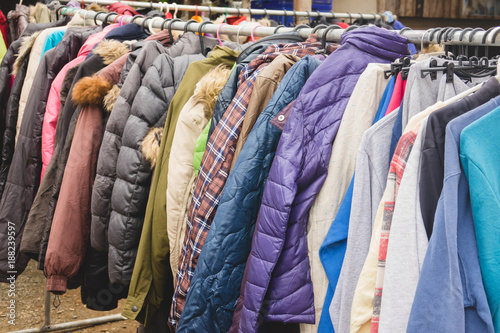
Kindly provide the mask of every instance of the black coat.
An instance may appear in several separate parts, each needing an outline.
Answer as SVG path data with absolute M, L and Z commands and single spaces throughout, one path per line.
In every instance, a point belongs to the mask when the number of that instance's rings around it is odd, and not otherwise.
M 19 250 L 25 223 L 35 195 L 40 184 L 41 160 L 40 138 L 47 99 L 52 82 L 57 74 L 67 62 L 76 57 L 81 46 L 87 38 L 102 27 L 93 28 L 72 28 L 68 30 L 63 39 L 49 54 L 43 57 L 34 79 L 32 88 L 29 95 L 15 150 L 12 158 L 0 205 L 0 259 L 0 282 L 7 276 L 7 271 L 12 271 L 8 261 L 7 250 L 7 232 L 9 225 L 14 225 L 16 230 L 16 262 L 15 269 L 19 275 L 25 268 L 27 261 L 26 257 L 20 254 Z M 4 146 L 6 144 L 4 135 Z
M 1 150 L 0 171 L 0 198 L 1 198 L 14 151 L 19 102 L 19 100 L 26 74 L 29 56 L 31 48 L 26 47 L 22 50 L 23 54 L 19 55 L 22 45 L 30 41 L 20 38 L 12 43 L 2 61 L 0 68 L 0 143 Z M 22 37 L 28 37 L 41 30 L 52 27 L 61 26 L 67 23 L 70 18 L 66 17 L 54 23 L 38 24 L 29 24 L 23 33 Z M 14 70 L 15 63 L 18 58 L 17 73 L 12 89 L 10 84 L 11 74 Z

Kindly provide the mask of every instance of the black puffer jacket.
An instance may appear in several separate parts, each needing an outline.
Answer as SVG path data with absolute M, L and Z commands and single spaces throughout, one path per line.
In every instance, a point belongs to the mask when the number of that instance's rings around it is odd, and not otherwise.
M 12 50 L 11 59 L 6 61 L 5 66 L 0 71 L 0 82 L 2 91 L 1 94 L 2 98 L 0 101 L 6 103 L 0 103 L 0 110 L 2 114 L 2 120 L 0 121 L 1 137 L 0 142 L 2 143 L 1 147 L 0 176 L 0 197 L 1 199 L 14 151 L 19 104 L 19 100 L 26 74 L 31 49 L 40 31 L 46 28 L 65 25 L 68 21 L 68 16 L 64 19 L 53 23 L 43 24 L 29 24 L 25 31 L 25 35 L 13 43 L 9 49 L 9 54 Z M 11 73 L 16 73 L 19 72 L 15 79 L 13 88 L 9 93 L 10 84 L 9 82 Z M 3 82 L 8 83 L 3 86 Z
M 14 64 L 12 73 L 15 77 L 6 107 L 4 128 L 1 152 L 0 171 L 0 198 L 1 198 L 8 173 L 11 164 L 15 146 L 16 128 L 18 115 L 20 96 L 26 75 L 29 61 L 29 55 L 34 42 L 39 34 L 39 32 L 36 32 L 31 35 L 18 40 L 16 42 L 21 41 L 21 47 L 19 50 L 19 54 Z M 41 65 L 46 65 L 46 62 Z
M 35 76 L 33 88 L 30 92 L 25 111 L 26 116 L 22 122 L 18 139 L 5 185 L 4 192 L 0 201 L 0 246 L 7 247 L 6 237 L 9 224 L 14 224 L 16 228 L 16 256 L 19 256 L 20 245 L 27 216 L 40 183 L 41 161 L 41 150 L 36 140 L 41 137 L 41 132 L 46 102 L 52 81 L 60 70 L 67 62 L 76 57 L 81 46 L 86 39 L 101 27 L 80 29 L 82 28 L 68 29 L 63 39 L 49 54 L 44 56 Z M 13 271 L 9 267 L 6 248 L 0 255 L 0 278 L 8 271 Z M 16 268 L 19 274 L 24 270 L 26 262 L 22 260 L 18 260 Z
M 13 65 L 16 59 L 16 53 L 17 55 L 22 42 L 23 41 L 19 40 L 12 43 L 4 56 L 0 65 L 0 147 L 3 146 L 3 138 L 5 127 L 7 104 L 10 96 L 11 90 L 11 74 L 13 70 Z

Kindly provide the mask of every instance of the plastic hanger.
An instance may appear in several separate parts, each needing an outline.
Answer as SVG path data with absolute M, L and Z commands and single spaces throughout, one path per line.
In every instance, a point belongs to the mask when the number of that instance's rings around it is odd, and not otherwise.
M 152 18 L 149 22 L 149 23 L 148 27 L 151 34 L 152 34 L 156 33 L 153 31 L 153 23 L 154 21 L 159 19 L 163 21 L 164 19 L 159 17 L 156 17 Z
M 243 26 L 247 24 L 247 22 L 245 21 L 241 23 L 240 23 L 238 27 L 237 34 L 237 44 L 240 45 L 240 41 L 239 36 L 240 30 Z
M 177 3 L 173 3 L 174 7 L 175 5 L 174 15 L 173 13 L 173 18 L 176 19 L 177 17 L 178 8 Z
M 168 24 L 167 28 L 169 33 L 171 44 L 173 45 L 175 40 L 174 39 L 171 28 L 172 23 L 176 22 L 180 22 L 183 20 L 176 18 L 174 18 L 168 22 Z
M 223 45 L 222 41 L 220 37 L 220 29 L 223 25 L 227 25 L 227 23 L 223 23 L 218 26 L 216 36 L 217 34 L 217 38 L 221 47 L 223 47 Z
M 213 22 L 209 21 L 204 21 L 199 25 L 198 32 L 200 42 L 200 46 L 202 54 L 205 56 L 207 55 L 208 51 L 209 50 L 205 50 L 204 46 L 202 29 L 204 25 L 211 24 L 213 24 Z
M 251 31 L 251 41 L 254 42 L 256 41 L 254 35 L 254 30 L 258 27 L 264 27 L 261 25 L 257 25 L 253 27 Z

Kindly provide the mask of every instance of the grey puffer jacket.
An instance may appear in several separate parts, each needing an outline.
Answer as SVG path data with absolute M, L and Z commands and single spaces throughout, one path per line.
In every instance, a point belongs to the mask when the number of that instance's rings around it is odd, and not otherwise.
M 118 156 L 122 143 L 122 138 L 126 123 L 131 113 L 131 107 L 146 72 L 159 54 L 166 54 L 173 58 L 186 54 L 197 54 L 201 53 L 199 38 L 193 33 L 187 33 L 177 40 L 171 48 L 165 49 L 159 42 L 153 41 L 145 42 L 126 78 L 120 91 L 120 95 L 113 107 L 121 112 L 112 112 L 104 134 L 98 160 L 96 177 L 92 195 L 92 205 L 91 246 L 98 251 L 108 251 L 108 236 L 107 232 L 111 210 L 111 198 L 116 177 Z M 215 47 L 217 39 L 206 38 L 205 45 L 209 47 Z
M 143 84 L 138 90 L 131 108 L 131 113 L 126 122 L 122 138 L 122 144 L 117 160 L 116 179 L 111 198 L 111 211 L 108 236 L 109 250 L 108 269 L 111 282 L 126 285 L 130 283 L 140 238 L 152 174 L 159 148 L 160 132 L 163 128 L 170 102 L 190 63 L 194 61 L 202 60 L 206 58 L 200 54 L 196 55 L 184 55 L 174 58 L 166 54 L 160 54 L 144 76 Z

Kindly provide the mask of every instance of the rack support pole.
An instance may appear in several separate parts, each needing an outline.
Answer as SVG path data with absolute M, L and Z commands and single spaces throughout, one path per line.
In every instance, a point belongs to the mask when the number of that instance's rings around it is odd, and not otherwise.
M 68 329 L 72 329 L 76 328 L 92 326 L 111 322 L 124 320 L 127 319 L 120 314 L 111 315 L 94 318 L 76 321 L 58 324 L 52 325 L 49 327 L 45 327 L 29 329 L 17 331 L 9 332 L 12 333 L 30 333 L 49 332 L 53 332 Z

